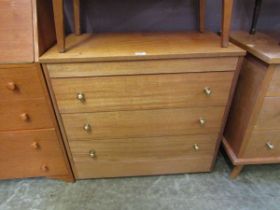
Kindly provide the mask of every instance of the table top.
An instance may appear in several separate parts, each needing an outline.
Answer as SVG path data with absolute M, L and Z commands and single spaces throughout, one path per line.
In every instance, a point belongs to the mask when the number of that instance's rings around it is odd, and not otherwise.
M 230 38 L 232 42 L 239 46 L 263 61 L 269 64 L 280 64 L 280 38 L 279 34 L 275 33 L 273 33 L 275 34 L 258 32 L 254 35 L 250 35 L 248 32 L 244 31 L 237 31 L 239 32 L 235 32 L 231 33 L 231 37 Z M 278 37 L 278 39 L 275 38 Z
M 71 34 L 66 39 L 66 53 L 58 53 L 56 46 L 53 47 L 40 57 L 40 63 L 54 63 L 77 62 L 106 61 L 129 60 L 164 59 L 181 58 L 221 57 L 232 56 L 241 56 L 245 55 L 245 51 L 238 47 L 232 44 L 230 44 L 228 48 L 222 48 L 220 44 L 221 41 L 219 36 L 210 32 L 201 33 L 197 32 L 173 32 L 169 33 L 115 33 L 85 34 L 78 36 Z

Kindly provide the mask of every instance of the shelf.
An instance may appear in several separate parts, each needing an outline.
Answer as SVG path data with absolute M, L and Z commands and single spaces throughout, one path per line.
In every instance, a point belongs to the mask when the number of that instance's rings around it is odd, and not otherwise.
M 239 32 L 233 32 L 230 37 L 232 42 L 251 53 L 252 54 L 263 61 L 269 64 L 280 64 L 280 46 L 279 44 L 280 40 L 275 38 L 274 39 L 275 34 L 273 35 L 266 34 L 258 32 L 254 35 L 252 35 L 247 32 L 241 31 L 237 31 Z
M 59 53 L 56 46 L 53 47 L 40 58 L 40 63 L 55 63 L 103 61 L 138 60 L 157 59 L 195 58 L 212 57 L 245 56 L 245 51 L 230 43 L 229 48 L 220 48 L 220 37 L 214 33 L 184 32 L 173 32 L 171 33 L 119 33 L 85 34 L 78 36 L 71 34 L 66 39 L 66 53 Z

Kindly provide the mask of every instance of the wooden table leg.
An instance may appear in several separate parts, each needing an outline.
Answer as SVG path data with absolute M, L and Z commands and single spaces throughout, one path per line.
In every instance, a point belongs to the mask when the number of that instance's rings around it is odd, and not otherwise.
M 239 166 L 234 166 L 234 167 L 230 175 L 230 177 L 231 179 L 235 179 L 240 173 L 242 170 L 244 166 L 242 165 L 237 165 Z
M 55 25 L 56 35 L 57 40 L 57 44 L 59 52 L 65 52 L 65 39 L 64 22 L 64 0 L 53 0 L 53 8 Z
M 80 13 L 80 0 L 73 0 L 73 4 L 74 18 L 74 30 L 76 35 L 80 35 L 81 33 L 81 28 L 80 24 L 81 26 Z
M 254 11 L 253 15 L 252 26 L 251 24 L 250 34 L 255 34 L 256 32 L 256 28 L 258 21 L 261 10 L 262 2 L 262 0 L 256 0 L 255 3 Z
M 222 35 L 221 33 L 222 39 L 222 47 L 228 47 L 229 43 L 229 39 L 231 24 L 232 16 L 233 4 L 233 0 L 223 0 L 223 8 L 222 25 Z
M 205 0 L 199 0 L 199 30 L 202 34 L 205 30 L 205 13 L 206 7 Z

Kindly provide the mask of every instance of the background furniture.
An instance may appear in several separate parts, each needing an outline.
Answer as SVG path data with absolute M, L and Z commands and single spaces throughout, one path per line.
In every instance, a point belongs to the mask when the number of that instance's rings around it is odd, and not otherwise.
M 231 176 L 233 178 L 237 177 L 244 165 L 255 164 L 280 163 L 280 136 L 279 125 L 280 121 L 279 112 L 280 102 L 279 98 L 280 94 L 280 48 L 277 40 L 266 34 L 259 33 L 252 35 L 246 32 L 233 32 L 230 39 L 236 44 L 249 52 L 245 59 L 244 63 L 242 67 L 236 91 L 228 120 L 224 134 L 223 144 L 226 152 L 234 166 Z
M 64 18 L 64 0 L 53 0 L 54 12 L 57 41 L 57 44 L 59 52 L 64 52 L 65 50 L 65 41 Z M 223 0 L 223 7 L 222 26 L 221 43 L 222 47 L 227 47 L 229 42 L 229 36 L 231 21 L 233 2 L 233 0 Z M 81 32 L 80 21 L 80 0 L 73 0 L 74 22 L 74 30 L 76 35 L 79 35 Z M 200 24 L 199 29 L 200 27 L 200 32 L 204 32 L 205 28 L 205 0 L 199 0 L 200 4 L 199 14 L 200 20 Z
M 42 176 L 67 180 L 72 181 L 73 177 L 64 146 L 49 97 L 41 67 L 38 63 L 34 63 L 43 52 L 55 43 L 55 36 L 53 24 L 51 1 L 45 0 L 32 1 L 30 0 L 5 0 L 0 2 L 0 19 L 6 21 L 1 21 L 0 28 L 0 68 L 0 116 L 0 179 L 20 178 Z

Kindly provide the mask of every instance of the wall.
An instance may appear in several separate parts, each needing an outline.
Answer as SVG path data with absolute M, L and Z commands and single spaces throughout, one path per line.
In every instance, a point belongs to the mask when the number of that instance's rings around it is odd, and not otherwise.
M 113 0 L 81 0 L 82 4 L 82 30 L 85 32 L 101 32 L 146 31 L 173 31 L 192 30 L 198 28 L 197 17 L 198 0 Z M 258 28 L 261 30 L 276 30 L 280 31 L 280 0 L 267 0 L 263 2 L 263 7 Z M 253 9 L 255 0 L 235 0 L 234 9 L 233 30 L 242 29 L 248 30 L 250 26 Z M 207 4 L 206 25 L 208 30 L 215 31 L 220 31 L 221 7 L 222 0 L 206 0 Z M 72 31 L 72 0 L 66 0 L 66 13 L 68 26 L 67 27 L 68 31 Z

